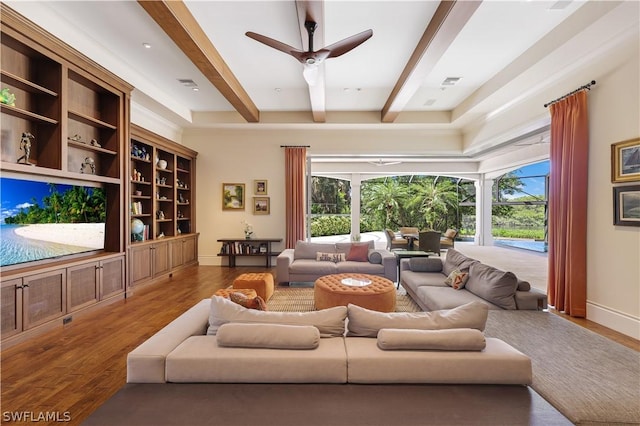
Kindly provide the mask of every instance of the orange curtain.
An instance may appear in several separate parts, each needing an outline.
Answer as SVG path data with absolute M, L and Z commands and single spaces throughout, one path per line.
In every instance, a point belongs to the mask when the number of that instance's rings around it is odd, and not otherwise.
M 295 248 L 295 245 L 298 240 L 305 240 L 305 193 L 306 171 L 306 147 L 285 147 L 285 174 L 286 196 L 286 238 L 285 240 L 286 248 Z
M 586 303 L 587 207 L 588 147 L 589 138 L 588 127 L 587 92 L 583 90 L 550 106 L 551 123 L 550 170 L 549 197 L 549 249 L 548 292 L 549 304 L 573 317 L 586 317 Z

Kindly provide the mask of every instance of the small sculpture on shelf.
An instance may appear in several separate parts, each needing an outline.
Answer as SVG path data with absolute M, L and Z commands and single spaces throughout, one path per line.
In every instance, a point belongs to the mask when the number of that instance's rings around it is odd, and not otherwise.
M 14 107 L 15 107 L 15 94 L 11 93 L 9 88 L 3 88 L 0 92 L 0 103 Z
M 94 159 L 90 157 L 86 157 L 84 161 L 81 166 L 80 173 L 84 173 L 86 167 L 90 168 L 91 174 L 95 174 L 95 164 Z
M 83 141 L 81 136 L 77 134 L 76 134 L 73 136 L 68 138 L 69 141 L 77 142 L 82 143 L 87 143 Z
M 187 202 L 184 197 L 182 193 L 179 193 L 178 198 L 179 203 L 186 204 Z
M 94 138 L 95 139 L 91 139 L 90 144 L 92 146 L 100 148 L 101 146 L 101 144 Z
M 35 138 L 32 134 L 28 132 L 23 132 L 20 142 L 20 148 L 25 154 L 18 158 L 17 163 L 21 163 L 29 165 L 34 165 L 30 162 L 30 158 L 32 142 L 31 141 Z
M 166 219 L 165 218 L 164 212 L 161 210 L 160 209 L 157 213 L 157 219 L 162 220 Z

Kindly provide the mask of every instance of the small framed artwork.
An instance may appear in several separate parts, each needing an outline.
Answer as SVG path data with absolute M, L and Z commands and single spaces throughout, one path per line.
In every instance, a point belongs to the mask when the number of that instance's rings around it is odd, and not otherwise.
M 625 226 L 640 226 L 640 185 L 633 185 L 629 186 L 618 186 L 613 188 L 614 206 L 614 225 Z
M 254 183 L 254 191 L 255 195 L 267 195 L 267 180 L 255 180 Z
M 222 206 L 223 210 L 245 210 L 245 183 L 222 183 Z
M 254 207 L 253 212 L 256 215 L 266 215 L 270 214 L 270 201 L 269 197 L 253 197 L 253 203 Z
M 612 182 L 619 182 L 640 181 L 640 139 L 633 139 L 612 144 L 612 151 L 611 155 L 612 159 Z

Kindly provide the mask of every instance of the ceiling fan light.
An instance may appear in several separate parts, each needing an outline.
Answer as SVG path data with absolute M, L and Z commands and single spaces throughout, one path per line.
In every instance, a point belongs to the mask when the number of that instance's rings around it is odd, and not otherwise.
M 304 65 L 303 72 L 303 76 L 306 82 L 311 86 L 312 86 L 316 85 L 318 78 L 318 66 L 312 65 Z

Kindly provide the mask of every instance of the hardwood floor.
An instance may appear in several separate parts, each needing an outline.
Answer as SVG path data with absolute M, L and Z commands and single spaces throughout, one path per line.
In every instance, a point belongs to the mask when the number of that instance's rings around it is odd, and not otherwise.
M 69 424 L 79 424 L 126 383 L 126 356 L 130 351 L 197 302 L 212 295 L 217 289 L 228 287 L 237 275 L 244 272 L 265 272 L 265 268 L 200 266 L 188 268 L 178 272 L 172 277 L 138 290 L 133 296 L 77 318 L 72 323 L 41 336 L 3 350 L 1 354 L 1 386 L 2 416 L 0 422 L 6 422 L 8 415 L 27 412 L 34 418 L 43 415 L 57 415 L 58 419 L 71 418 Z M 575 322 L 640 352 L 640 342 L 585 320 Z M 52 420 L 49 424 L 60 424 Z M 44 420 L 38 424 L 47 424 Z

